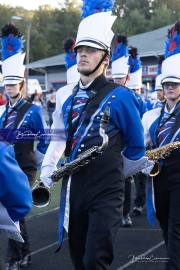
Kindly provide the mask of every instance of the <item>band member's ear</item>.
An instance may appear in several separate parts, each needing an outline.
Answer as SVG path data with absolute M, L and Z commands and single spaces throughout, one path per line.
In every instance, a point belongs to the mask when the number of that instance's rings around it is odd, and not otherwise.
M 110 57 L 111 56 L 107 55 L 104 60 L 103 63 L 103 64 L 108 65 L 109 65 Z

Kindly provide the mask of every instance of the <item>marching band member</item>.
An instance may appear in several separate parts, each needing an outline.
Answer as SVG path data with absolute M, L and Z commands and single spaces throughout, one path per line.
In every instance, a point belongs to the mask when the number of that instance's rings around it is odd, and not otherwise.
M 114 82 L 120 85 L 126 86 L 127 88 L 128 80 L 130 79 L 129 72 L 128 57 L 129 59 L 128 51 L 128 47 L 127 45 L 128 43 L 126 35 L 123 33 L 124 34 L 120 34 L 116 35 L 116 44 L 114 50 L 113 50 L 111 59 L 112 63 L 112 77 Z M 131 186 L 132 176 L 130 176 L 125 179 L 124 201 L 123 206 L 123 210 L 122 225 L 123 227 L 127 227 L 132 226 L 132 221 L 130 216 L 131 204 Z
M 180 141 L 180 74 L 179 66 L 180 58 L 180 20 L 168 31 L 168 38 L 166 42 L 165 55 L 165 59 L 162 64 L 162 73 L 161 81 L 164 93 L 167 99 L 165 104 L 144 114 L 142 119 L 144 130 L 145 141 L 146 145 L 152 144 L 153 148 L 157 149 L 162 146 L 166 146 L 166 153 L 170 149 L 168 145 L 176 141 Z M 176 270 L 180 269 L 180 188 L 180 148 L 173 150 L 169 156 L 159 160 L 161 166 L 161 170 L 159 174 L 153 178 L 154 200 L 154 204 L 157 218 L 161 227 L 167 251 L 166 263 L 164 269 L 168 270 Z M 148 189 L 150 194 L 147 194 L 149 203 L 149 206 L 147 205 L 149 219 L 152 224 L 154 223 L 150 206 L 152 201 L 151 195 L 152 190 L 151 181 L 148 181 Z
M 141 119 L 143 115 L 147 110 L 146 104 L 145 102 L 142 98 L 140 94 L 141 89 L 142 85 L 142 67 L 141 63 L 140 58 L 137 52 L 137 48 L 130 46 L 129 54 L 130 52 L 130 54 L 128 63 L 130 67 L 130 79 L 128 82 L 128 88 L 132 89 L 134 92 L 139 104 L 139 110 Z M 145 192 L 146 180 L 147 176 L 141 172 L 139 172 L 133 176 L 135 184 L 136 192 L 136 197 L 134 201 L 133 213 L 138 214 L 136 215 L 141 215 L 145 204 L 146 199 L 145 201 L 146 196 Z
M 32 186 L 36 175 L 37 167 L 42 161 L 48 145 L 46 136 L 44 136 L 47 132 L 47 127 L 43 117 L 41 107 L 28 103 L 22 96 L 25 89 L 25 80 L 24 75 L 25 67 L 22 63 L 26 54 L 22 54 L 23 43 L 24 41 L 22 35 L 13 22 L 6 24 L 2 27 L 2 49 L 1 51 L 3 60 L 2 65 L 3 82 L 5 87 L 5 91 L 10 101 L 5 105 L 0 107 L 0 119 L 1 135 L 4 141 L 6 141 L 13 145 L 15 150 L 15 157 L 20 167 L 27 176 L 29 181 L 30 186 Z M 23 244 L 15 240 L 9 239 L 7 255 L 10 259 L 7 265 L 7 270 L 14 270 L 19 269 L 15 262 L 19 260 L 20 267 L 25 267 L 31 262 L 30 247 L 28 236 L 26 228 L 25 219 L 21 219 L 20 222 L 20 228 L 24 242 Z M 36 136 L 40 139 L 34 152 L 33 150 Z M 27 136 L 25 139 L 25 133 Z
M 31 190 L 29 189 L 29 185 L 27 177 L 22 171 L 19 167 L 17 162 L 15 159 L 14 150 L 12 146 L 8 145 L 3 142 L 0 142 L 0 203 L 0 233 L 6 234 L 9 237 L 15 238 L 16 236 L 20 241 L 22 237 L 17 235 L 18 229 L 16 222 L 24 218 L 30 211 L 32 207 L 32 199 Z M 0 269 L 5 270 L 5 265 L 0 249 Z M 15 262 L 18 270 L 19 268 L 19 262 Z M 17 232 L 14 234 L 13 232 Z
M 77 65 L 80 76 L 80 80 L 78 83 L 70 84 L 58 90 L 56 98 L 56 109 L 53 115 L 53 129 L 61 135 L 61 140 L 57 141 L 51 141 L 44 159 L 42 166 L 41 179 L 45 185 L 50 187 L 55 185 L 49 176 L 56 169 L 56 165 L 60 157 L 65 149 L 65 156 L 68 161 L 72 161 L 76 159 L 79 154 L 87 150 L 93 146 L 102 144 L 102 139 L 99 135 L 99 129 L 101 116 L 108 105 L 110 109 L 110 120 L 106 130 L 109 138 L 109 145 L 103 153 L 69 177 L 64 177 L 62 184 L 61 194 L 59 234 L 59 244 L 61 245 L 63 237 L 63 226 L 69 234 L 69 243 L 71 258 L 75 270 L 84 269 L 88 270 L 97 269 L 109 269 L 113 259 L 113 241 L 120 224 L 120 220 L 122 209 L 124 187 L 123 162 L 125 168 L 133 169 L 138 169 L 142 166 L 147 166 L 147 159 L 143 158 L 144 152 L 143 132 L 138 110 L 138 103 L 133 93 L 122 86 L 108 82 L 105 76 L 106 69 L 109 64 L 112 42 L 114 35 L 111 29 L 112 25 L 116 18 L 111 11 L 113 1 L 105 2 L 84 0 L 83 11 L 83 19 L 80 23 L 76 39 L 75 50 L 77 57 Z M 121 157 L 121 147 L 122 133 L 124 136 L 125 148 Z M 126 176 L 131 172 L 126 172 Z
M 155 92 L 156 90 L 158 100 L 153 104 L 153 108 L 162 107 L 163 107 L 163 106 L 166 101 L 166 99 L 163 89 L 161 82 L 162 65 L 162 63 L 164 60 L 164 56 L 160 56 L 158 60 L 158 67 L 157 74 L 155 82 Z
M 128 60 L 128 64 L 130 67 L 130 78 L 128 81 L 128 88 L 133 90 L 138 101 L 139 105 L 140 116 L 142 119 L 143 114 L 147 111 L 146 103 L 145 102 L 142 98 L 140 94 L 141 94 L 142 80 L 142 67 L 140 59 L 137 52 L 137 48 L 130 46 L 129 53 L 130 55 Z
M 65 55 L 65 60 L 67 71 L 66 75 L 67 77 L 67 84 L 74 83 L 74 82 L 78 82 L 80 78 L 80 75 L 77 69 L 76 55 L 74 51 L 75 43 L 76 42 L 74 38 L 70 37 L 65 40 L 64 39 L 63 46 L 64 50 L 66 54 Z

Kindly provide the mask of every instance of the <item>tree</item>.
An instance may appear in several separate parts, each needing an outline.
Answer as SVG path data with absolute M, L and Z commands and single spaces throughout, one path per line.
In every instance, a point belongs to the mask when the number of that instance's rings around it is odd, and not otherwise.
M 65 0 L 63 4 L 59 4 L 59 8 L 53 8 L 49 5 L 40 6 L 38 10 L 33 10 L 29 11 L 19 6 L 15 8 L 8 5 L 4 5 L 0 4 L 0 25 L 1 27 L 6 23 L 10 22 L 12 16 L 19 16 L 31 20 L 32 28 L 31 26 L 30 47 L 30 62 L 64 53 L 62 44 L 65 39 L 69 37 L 73 37 L 76 38 L 78 27 L 81 20 L 81 5 L 78 0 Z M 116 0 L 115 3 L 113 13 L 118 16 L 112 28 L 115 34 L 125 32 L 127 36 L 131 36 L 153 30 L 167 25 L 173 23 L 179 19 L 180 19 L 180 0 Z M 20 29 L 24 36 L 25 40 L 27 39 L 27 23 L 22 19 L 21 21 L 14 21 Z M 26 51 L 26 42 L 24 45 L 24 51 Z
M 127 36 L 133 35 L 145 32 L 150 30 L 149 22 L 150 22 L 152 12 L 153 8 L 153 5 L 151 0 L 116 0 L 114 12 L 117 16 L 118 17 L 114 24 L 113 29 L 116 33 L 120 33 L 125 32 Z
M 155 9 L 159 9 L 161 12 L 162 13 L 165 11 L 160 10 L 161 7 L 166 6 L 167 9 L 171 11 L 172 16 L 173 20 L 173 22 L 178 21 L 180 18 L 180 1 L 178 0 L 154 0 L 154 3 Z M 164 16 L 166 16 L 166 13 L 164 13 Z
M 153 12 L 152 17 L 150 23 L 150 27 L 152 30 L 160 28 L 167 25 L 172 24 L 175 22 L 175 19 L 173 15 L 172 10 L 168 9 L 166 5 L 164 4 L 162 4 L 162 5 L 155 9 L 154 14 Z
M 117 16 L 120 17 L 124 17 L 128 22 L 128 19 L 130 15 L 130 13 L 136 9 L 143 15 L 144 15 L 147 20 L 149 20 L 151 17 L 151 11 L 153 8 L 153 1 L 151 0 L 116 0 L 115 3 L 115 7 L 114 11 Z

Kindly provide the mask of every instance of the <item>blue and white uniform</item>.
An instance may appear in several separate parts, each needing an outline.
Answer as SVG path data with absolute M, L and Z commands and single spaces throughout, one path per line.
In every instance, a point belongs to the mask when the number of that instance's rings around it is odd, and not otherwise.
M 160 123 L 159 122 L 159 118 L 161 113 L 162 107 L 159 107 L 149 112 L 146 112 L 143 117 L 142 120 L 143 125 L 144 129 L 145 143 L 147 147 L 150 143 L 154 148 L 159 147 L 172 142 L 179 140 L 180 136 L 180 127 L 173 136 L 171 136 L 170 131 L 174 124 L 177 116 L 173 116 L 161 127 L 162 122 L 169 117 L 172 112 L 174 111 L 175 107 L 173 107 L 169 112 L 166 107 L 165 105 L 165 107 L 161 118 Z M 159 124 L 159 126 L 160 126 L 160 130 L 157 135 L 156 131 Z M 180 150 L 175 150 L 175 152 L 178 151 Z M 173 153 L 171 155 L 175 153 L 173 152 Z
M 162 108 L 166 101 L 167 100 L 162 101 L 158 100 L 153 104 L 153 109 L 158 108 L 158 107 Z
M 170 258 L 166 263 L 165 269 L 178 269 L 180 264 L 180 254 L 179 250 L 180 244 L 180 233 L 179 226 L 180 222 L 179 207 L 180 202 L 179 198 L 180 186 L 180 147 L 171 152 L 169 156 L 159 160 L 161 167 L 161 171 L 152 179 L 148 178 L 147 189 L 147 206 L 148 218 L 151 224 L 154 225 L 154 215 L 152 205 L 154 209 L 161 228 L 163 232 L 163 236 L 167 250 L 166 258 Z M 142 121 L 144 128 L 145 144 L 147 145 L 151 144 L 155 148 L 163 146 L 176 141 L 180 141 L 180 126 L 179 128 L 180 113 L 173 115 L 170 114 L 174 111 L 175 107 L 168 111 L 165 105 L 164 110 L 161 108 L 154 109 L 144 114 Z
M 82 114 L 73 137 L 73 142 L 69 157 L 70 161 L 76 159 L 79 154 L 96 145 L 98 146 L 102 145 L 102 139 L 99 134 L 101 116 L 107 106 L 110 108 L 110 120 L 106 130 L 109 140 L 108 146 L 102 154 L 85 166 L 78 172 L 69 177 L 69 182 L 64 178 L 61 193 L 61 198 L 66 200 L 66 209 L 62 209 L 65 203 L 61 200 L 60 211 L 59 244 L 62 244 L 63 225 L 71 236 L 75 228 L 73 219 L 71 219 L 76 211 L 75 206 L 82 203 L 87 207 L 97 203 L 96 198 L 103 199 L 105 212 L 112 211 L 112 217 L 110 226 L 112 230 L 116 230 L 117 227 L 112 224 L 121 222 L 119 218 L 121 214 L 120 209 L 123 202 L 122 198 L 124 184 L 123 169 L 122 163 L 127 163 L 130 167 L 141 159 L 144 155 L 145 149 L 143 135 L 143 131 L 138 109 L 139 105 L 133 92 L 122 86 L 107 82 L 103 74 L 93 81 L 91 86 L 94 91 L 104 85 L 106 85 L 94 99 L 89 100 L 90 91 L 88 86 L 83 87 L 80 82 L 77 94 L 75 94 L 72 111 L 72 124 L 76 121 L 88 99 L 88 105 Z M 53 186 L 53 182 L 48 177 L 55 169 L 59 159 L 65 150 L 68 131 L 68 113 L 70 112 L 72 101 L 72 91 L 77 84 L 70 84 L 58 90 L 56 98 L 56 109 L 53 115 L 52 133 L 59 134 L 59 141 L 52 140 L 45 155 L 42 166 L 41 180 L 48 186 Z M 112 210 L 110 205 L 106 205 L 108 201 L 108 192 L 110 197 L 114 197 L 114 205 Z M 122 135 L 125 145 L 123 152 L 123 162 L 120 154 L 121 152 Z M 103 91 L 108 91 L 101 99 Z M 82 199 L 84 202 L 77 202 Z M 70 218 L 68 222 L 69 214 L 70 209 Z M 80 225 L 78 230 L 82 230 Z M 67 194 L 65 194 L 67 186 Z M 65 212 L 65 220 L 64 217 L 64 210 Z M 109 241 L 108 235 L 107 242 Z
M 33 185 L 36 175 L 37 170 L 37 166 L 41 164 L 45 153 L 49 143 L 46 136 L 48 129 L 43 117 L 41 108 L 35 105 L 32 105 L 22 98 L 20 98 L 16 103 L 11 106 L 10 102 L 5 106 L 0 106 L 0 115 L 1 139 L 8 142 L 14 146 L 15 158 L 18 164 L 21 169 L 26 175 L 28 179 L 29 183 L 29 189 Z M 9 239 L 9 244 L 7 256 L 13 258 L 11 259 L 20 260 L 22 256 L 25 256 L 30 253 L 30 245 L 28 240 L 28 236 L 25 224 L 25 219 L 21 219 L 19 223 L 20 223 L 20 228 L 24 241 L 23 246 L 16 242 L 15 240 Z M 35 151 L 34 149 L 34 141 L 36 140 L 40 141 L 37 144 Z M 25 193 L 21 193 L 22 196 L 26 195 Z
M 147 107 L 145 102 L 142 98 L 141 95 L 137 94 L 135 94 L 135 95 L 137 99 L 139 104 L 139 110 L 141 119 L 143 115 L 146 111 L 147 113 Z
M 153 108 L 153 104 L 150 99 L 145 99 L 145 103 L 148 111 L 152 109 Z
M 34 135 L 28 137 L 30 137 L 39 140 L 35 150 L 35 153 L 37 164 L 41 164 L 45 153 L 47 149 L 49 142 L 46 141 L 47 137 L 40 135 L 44 135 L 48 133 L 48 129 L 46 124 L 42 113 L 42 109 L 39 106 L 33 105 L 26 111 L 22 119 L 18 125 L 16 129 L 14 129 L 14 123 L 17 116 L 17 114 L 18 110 L 13 111 L 10 115 L 8 119 L 8 121 L 5 127 L 4 128 L 3 135 L 5 132 L 5 137 L 4 139 L 8 142 L 12 144 L 14 144 L 14 142 L 23 141 L 23 137 L 18 132 L 18 130 L 21 131 L 21 134 L 25 133 L 34 134 L 38 134 L 38 138 Z M 3 124 L 5 120 L 6 114 L 6 105 L 4 105 L 0 107 L 0 125 L 1 129 L 3 128 Z M 16 106 L 21 102 L 22 98 L 18 100 L 12 107 L 9 102 L 8 111 L 9 112 L 15 106 Z M 26 102 L 25 99 L 23 103 L 21 103 L 20 107 L 24 105 Z M 30 139 L 28 140 L 26 141 L 30 141 Z
M 143 133 L 141 122 L 139 120 L 139 105 L 132 91 L 128 91 L 125 87 L 117 85 L 117 87 L 104 98 L 88 121 L 88 123 L 84 115 L 81 118 L 80 122 L 74 135 L 72 149 L 70 156 L 71 161 L 75 159 L 77 155 L 95 145 L 102 145 L 102 139 L 99 135 L 100 118 L 107 105 L 110 107 L 110 121 L 106 129 L 106 132 L 110 140 L 114 138 L 120 131 L 124 134 L 124 141 L 126 146 L 123 153 L 126 158 L 130 160 L 138 160 L 143 156 L 145 149 L 142 143 Z M 58 90 L 56 98 L 56 109 L 53 115 L 53 120 L 52 131 L 59 135 L 59 141 L 52 140 L 49 146 L 44 160 L 42 166 L 44 170 L 47 166 L 49 172 L 56 170 L 56 165 L 59 159 L 65 150 L 67 134 L 68 134 L 68 125 L 67 120 L 71 105 L 72 99 L 72 91 L 76 84 L 70 84 Z M 82 107 L 83 107 L 88 98 L 88 91 L 80 88 L 75 98 L 73 109 L 73 122 L 77 119 Z M 136 130 L 137 136 L 133 136 L 132 129 Z M 130 126 L 129 122 L 130 119 L 134 119 Z M 49 160 L 48 156 L 53 156 L 53 159 Z M 83 148 L 80 144 L 84 144 Z
M 22 219 L 29 213 L 32 208 L 32 194 L 29 188 L 29 183 L 26 175 L 22 171 L 19 167 L 17 162 L 15 159 L 14 150 L 11 145 L 8 146 L 4 143 L 0 141 L 0 233 L 6 235 L 10 238 L 15 239 L 19 241 L 23 241 L 18 228 L 19 226 L 18 221 Z M 5 269 L 4 259 L 1 254 L 1 248 L 0 250 L 0 268 Z
M 32 196 L 27 177 L 26 176 L 19 167 L 17 162 L 15 159 L 14 150 L 11 145 L 7 146 L 4 142 L 0 142 L 0 165 L 1 163 L 0 170 L 0 203 L 6 208 L 9 215 L 14 222 L 18 221 L 26 216 L 30 211 L 32 207 Z

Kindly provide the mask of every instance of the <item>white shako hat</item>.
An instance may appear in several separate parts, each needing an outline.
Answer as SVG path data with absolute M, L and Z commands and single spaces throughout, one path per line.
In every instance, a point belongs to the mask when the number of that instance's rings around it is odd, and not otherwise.
M 67 84 L 74 83 L 74 82 L 78 82 L 80 78 L 80 75 L 77 69 L 76 59 L 76 55 L 74 51 L 75 41 L 75 39 L 71 37 L 68 37 L 63 43 L 63 47 L 66 53 L 65 55 L 65 59 L 67 71 L 66 77 L 67 75 Z
M 129 72 L 128 57 L 129 59 L 127 43 L 127 38 L 125 34 L 123 33 L 124 34 L 120 34 L 116 35 L 116 42 L 114 50 L 113 50 L 111 59 L 112 63 L 112 67 L 111 71 L 112 75 L 112 78 L 123 78 L 127 76 Z
M 128 88 L 131 89 L 137 89 L 141 88 L 142 84 L 142 68 L 140 59 L 137 53 L 137 48 L 131 46 L 129 50 L 129 54 L 130 54 L 128 63 L 130 67 L 130 80 L 128 82 Z
M 5 24 L 2 28 L 1 40 L 2 48 L 0 52 L 2 53 L 2 67 L 3 81 L 4 85 L 11 84 L 18 84 L 25 80 L 25 67 L 23 64 L 25 53 L 22 53 L 23 44 L 25 40 L 22 38 L 24 38 L 17 27 L 13 22 L 8 23 L 10 24 Z
M 162 75 L 161 77 L 162 69 L 162 64 L 165 58 L 164 59 L 164 55 L 160 56 L 159 55 L 158 62 L 157 75 L 155 81 L 155 90 L 159 89 L 162 90 L 163 90 L 162 83 L 161 85 Z
M 80 78 L 80 74 L 77 69 L 77 64 L 76 64 L 71 67 L 67 69 L 67 75 L 66 73 L 67 80 L 67 84 L 74 83 L 74 82 L 78 82 Z
M 180 60 L 180 21 L 179 21 L 175 23 L 175 25 L 169 30 L 168 31 L 168 38 L 165 42 L 165 59 L 162 64 L 162 79 L 161 83 L 163 84 L 165 82 L 176 82 L 180 83 L 180 70 L 179 66 Z
M 109 54 L 111 49 L 111 44 L 114 37 L 114 34 L 111 28 L 116 18 L 116 16 L 112 15 L 112 11 L 111 10 L 113 6 L 114 2 L 114 0 L 103 0 L 105 1 L 99 0 L 94 1 L 92 0 L 83 0 L 84 3 L 82 7 L 82 17 L 83 19 L 80 24 L 78 30 L 76 39 L 75 50 L 76 52 L 77 47 L 80 46 L 87 46 L 96 48 L 107 51 L 108 51 Z
M 162 90 L 163 88 L 161 83 L 162 77 L 162 75 L 160 74 L 156 76 L 155 83 L 155 90 L 159 90 L 158 89 Z

